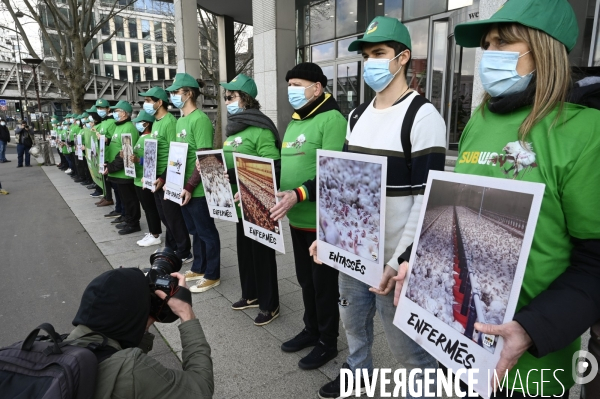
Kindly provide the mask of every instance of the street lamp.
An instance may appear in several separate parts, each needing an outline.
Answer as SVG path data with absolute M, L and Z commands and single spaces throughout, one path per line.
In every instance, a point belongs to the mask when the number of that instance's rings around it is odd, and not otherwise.
M 21 71 L 21 85 L 23 89 L 25 104 L 25 111 L 27 111 L 27 95 L 25 85 L 25 80 L 23 71 L 22 58 L 20 47 L 19 33 L 17 27 L 16 18 L 15 21 L 15 33 L 17 34 L 16 38 L 18 51 L 19 62 Z M 26 15 L 20 11 L 16 11 L 14 15 L 18 18 L 22 18 Z M 21 120 L 24 120 L 23 108 L 21 108 Z
M 44 61 L 38 58 L 27 58 L 22 60 L 31 67 L 33 72 L 34 78 L 34 82 L 36 94 L 38 105 L 38 110 L 40 117 L 39 125 L 41 129 L 42 133 L 42 141 L 46 140 L 45 139 L 44 123 L 43 116 L 39 94 L 38 80 L 37 75 L 37 67 Z

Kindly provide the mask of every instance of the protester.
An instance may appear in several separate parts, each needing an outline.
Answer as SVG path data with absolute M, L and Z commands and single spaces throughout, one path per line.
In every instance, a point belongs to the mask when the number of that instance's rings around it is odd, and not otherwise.
M 84 143 L 85 141 L 84 137 L 90 134 L 90 128 L 86 127 L 86 123 L 89 123 L 89 114 L 85 112 L 78 116 L 80 129 L 76 136 L 76 148 L 77 148 L 84 153 L 85 149 Z M 86 161 L 85 154 L 83 154 L 83 159 L 80 160 L 76 154 L 76 158 L 78 173 L 78 178 L 73 181 L 79 183 L 84 186 L 87 186 L 93 183 L 93 181 L 89 172 L 89 168 Z M 80 139 L 82 143 L 80 147 L 78 143 Z
M 210 349 L 199 321 L 195 316 L 191 305 L 175 297 L 171 297 L 166 304 L 181 321 L 178 327 L 182 346 L 183 370 L 168 369 L 155 359 L 145 354 L 152 349 L 154 337 L 148 330 L 155 320 L 150 314 L 150 292 L 148 280 L 140 269 L 133 268 L 119 268 L 104 273 L 97 277 L 86 287 L 77 313 L 73 321 L 75 328 L 66 339 L 75 345 L 87 347 L 91 343 L 98 345 L 103 342 L 103 337 L 97 335 L 85 336 L 92 332 L 103 333 L 108 339 L 108 347 L 96 350 L 96 357 L 101 357 L 96 376 L 95 399 L 106 399 L 119 397 L 147 399 L 156 398 L 212 398 L 214 391 L 213 368 Z M 185 278 L 180 274 L 174 272 L 172 276 L 178 278 L 180 289 L 185 289 Z M 158 297 L 164 299 L 167 295 L 161 291 L 155 291 Z
M 56 115 L 53 115 L 51 120 L 55 133 L 55 146 L 60 159 L 60 163 L 56 166 L 61 170 L 65 170 L 69 167 L 65 157 L 62 152 L 61 140 L 62 132 L 62 122 L 60 117 Z
M 115 205 L 114 210 L 103 216 L 106 218 L 117 218 L 123 215 L 123 207 L 118 192 L 118 188 L 116 184 L 113 185 L 108 179 L 106 175 L 103 175 L 104 191 L 104 198 L 95 204 L 98 207 L 102 207 Z M 116 129 L 116 123 L 110 112 L 110 103 L 106 100 L 101 98 L 96 100 L 95 106 L 96 106 L 98 116 L 101 118 L 101 123 L 96 126 L 96 136 L 99 140 L 102 135 L 106 137 L 112 137 Z M 113 199 L 113 190 L 114 192 L 114 202 Z
M 131 120 L 132 106 L 127 101 L 121 100 L 116 105 L 109 108 L 114 111 L 112 115 L 116 124 L 116 128 L 112 137 L 106 137 L 107 145 L 105 154 L 106 162 L 106 166 L 105 175 L 108 175 L 108 181 L 118 186 L 118 191 L 125 210 L 125 216 L 115 219 L 111 223 L 115 224 L 120 235 L 125 235 L 141 231 L 141 228 L 139 223 L 141 216 L 140 204 L 137 197 L 134 184 L 133 177 L 127 176 L 124 169 L 122 134 L 131 134 L 131 142 L 137 142 L 139 134 Z
M 152 126 L 152 138 L 157 140 L 156 178 L 155 182 L 154 199 L 158 213 L 162 222 L 166 228 L 165 239 L 166 246 L 174 250 L 183 263 L 188 263 L 192 261 L 190 236 L 187 229 L 181 208 L 178 204 L 164 199 L 164 192 L 161 188 L 163 183 L 158 177 L 165 173 L 167 166 L 170 143 L 176 139 L 175 129 L 177 121 L 173 115 L 167 111 L 169 97 L 166 91 L 159 87 L 153 87 L 147 92 L 138 93 L 146 99 L 142 107 L 146 113 L 155 117 L 155 121 Z
M 195 286 L 190 287 L 190 291 L 194 293 L 203 292 L 220 285 L 220 238 L 214 220 L 210 215 L 199 173 L 195 165 L 197 151 L 212 149 L 214 132 L 212 123 L 205 113 L 198 109 L 196 103 L 200 93 L 200 85 L 191 75 L 184 73 L 177 73 L 172 85 L 166 89 L 170 94 L 170 102 L 182 112 L 182 117 L 177 120 L 175 141 L 188 143 L 188 149 L 184 185 L 181 195 L 183 216 L 189 232 L 193 237 L 193 253 L 194 259 L 191 271 L 195 273 L 204 275 Z M 166 177 L 166 169 L 161 178 L 163 185 Z
M 0 118 L 0 163 L 10 162 L 10 161 L 6 159 L 5 153 L 7 144 L 10 142 L 10 133 L 8 127 L 7 128 L 5 119 Z
M 96 127 L 101 124 L 102 120 L 98 114 L 96 106 L 94 105 L 89 109 L 85 111 L 89 114 L 88 120 L 85 122 L 86 129 L 84 136 L 84 148 L 86 152 L 86 159 L 92 183 L 85 188 L 94 189 L 94 191 L 89 196 L 93 198 L 103 198 L 104 187 L 103 176 L 99 171 L 99 141 L 97 137 L 97 131 Z
M 317 149 L 341 151 L 344 143 L 346 126 L 346 120 L 340 112 L 338 104 L 331 95 L 324 92 L 328 79 L 316 63 L 300 63 L 286 73 L 289 101 L 295 111 L 284 135 L 281 153 L 281 192 L 277 194 L 281 201 L 271 210 L 272 219 L 277 220 L 282 219 L 286 213 L 289 219 L 295 263 L 296 276 L 301 287 L 305 310 L 303 319 L 305 327 L 298 335 L 282 344 L 281 349 L 286 352 L 296 352 L 311 346 L 316 346 L 310 353 L 299 361 L 299 367 L 303 369 L 316 369 L 337 356 L 337 338 L 339 334 L 338 283 L 338 273 L 335 269 L 316 265 L 308 252 L 309 247 L 316 238 L 316 206 L 313 198 L 308 201 L 308 186 L 315 187 L 317 158 L 316 153 Z
M 76 149 L 76 136 L 81 130 L 80 126 L 80 122 L 77 114 L 72 114 L 69 120 L 70 124 L 68 128 L 68 140 L 67 142 L 70 149 L 69 152 L 70 164 L 71 172 L 67 174 L 70 175 L 73 179 L 77 179 L 79 175 L 77 160 Z
M 67 163 L 63 168 L 66 174 L 69 174 L 73 172 L 72 166 L 72 162 L 70 156 L 71 148 L 68 142 L 68 128 L 69 120 L 72 114 L 67 114 L 62 124 L 61 131 L 62 132 L 59 139 L 59 144 L 61 148 L 61 151 Z
M 230 83 L 220 83 L 226 89 L 225 96 L 228 113 L 228 123 L 226 127 L 227 138 L 223 145 L 224 156 L 234 195 L 239 190 L 236 183 L 233 153 L 237 153 L 273 159 L 278 173 L 280 166 L 280 152 L 281 146 L 277 129 L 271 120 L 260 111 L 260 104 L 256 99 L 258 91 L 254 80 L 240 73 Z M 242 297 L 231 306 L 233 310 L 242 310 L 248 308 L 259 307 L 259 313 L 255 319 L 255 325 L 266 325 L 279 316 L 279 296 L 275 250 L 245 236 L 240 207 L 236 207 L 238 217 L 241 221 L 237 225 L 237 254 L 241 285 Z
M 18 164 L 17 168 L 23 167 L 23 158 L 25 155 L 25 166 L 30 168 L 30 150 L 35 142 L 35 138 L 28 126 L 26 122 L 22 122 L 21 127 L 16 129 L 15 133 L 17 141 Z
M 144 147 L 146 139 L 152 138 L 151 134 L 153 125 L 155 118 L 142 110 L 132 122 L 135 123 L 136 128 L 140 134 L 140 136 L 135 145 L 131 156 L 131 160 L 135 165 L 136 175 L 134 182 L 137 197 L 144 210 L 147 223 L 150 231 L 141 240 L 137 241 L 138 245 L 144 247 L 161 244 L 160 234 L 162 233 L 161 222 L 155 202 L 154 195 L 151 191 L 142 188 L 143 169 L 144 161 Z
M 600 186 L 592 182 L 600 182 L 600 111 L 565 102 L 572 85 L 568 54 L 574 48 L 578 37 L 577 18 L 567 0 L 522 0 L 508 2 L 489 19 L 456 25 L 455 34 L 457 44 L 466 47 L 482 47 L 483 51 L 479 72 L 486 94 L 478 109 L 474 112 L 461 137 L 456 172 L 546 184 L 514 319 L 500 326 L 475 324 L 477 331 L 504 337 L 504 348 L 496 368 L 500 380 L 508 370 L 508 380 L 497 397 L 533 397 L 541 391 L 546 396 L 568 398 L 573 382 L 574 355 L 581 347 L 580 336 L 600 318 L 600 213 L 597 208 Z M 499 154 L 499 159 L 507 160 L 506 145 L 517 148 L 519 154 L 507 162 L 479 163 L 468 158 L 465 154 L 486 151 Z M 542 375 L 543 370 L 552 370 L 554 378 Z M 397 292 L 404 276 L 402 271 L 398 277 Z M 524 383 L 523 389 L 512 390 L 515 384 L 519 387 Z

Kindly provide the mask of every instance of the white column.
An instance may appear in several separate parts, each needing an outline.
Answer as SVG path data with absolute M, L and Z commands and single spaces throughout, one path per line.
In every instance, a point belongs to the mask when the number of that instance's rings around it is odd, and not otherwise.
M 175 18 L 175 33 L 177 60 L 177 72 L 180 73 L 184 72 L 189 74 L 195 78 L 199 78 L 201 75 L 199 49 L 199 31 L 198 26 L 196 2 L 188 0 L 174 0 Z

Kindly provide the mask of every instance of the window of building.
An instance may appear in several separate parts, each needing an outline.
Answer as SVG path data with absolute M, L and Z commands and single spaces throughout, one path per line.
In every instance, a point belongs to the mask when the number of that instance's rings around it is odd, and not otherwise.
M 365 25 L 363 19 L 364 11 L 359 17 L 358 6 L 358 0 L 336 0 L 336 37 L 340 37 L 359 32 L 358 31 L 359 18 L 361 20 L 361 25 Z
M 119 80 L 126 81 L 130 80 L 128 78 L 127 66 L 120 66 L 118 67 L 119 73 Z
M 334 0 L 320 0 L 318 1 L 311 1 L 310 6 L 310 18 L 309 22 L 310 40 L 311 43 L 315 43 L 335 38 L 335 4 Z
M 141 28 L 142 38 L 145 39 L 150 39 L 150 22 L 147 20 L 141 20 Z
M 117 47 L 117 60 L 120 61 L 127 61 L 125 46 L 125 42 L 121 41 L 117 41 L 116 43 Z
M 393 17 L 398 18 L 396 19 L 402 20 L 403 16 L 402 12 L 403 6 L 403 0 L 385 0 L 383 5 L 384 9 L 384 16 Z M 377 4 L 379 5 L 383 2 L 379 2 Z M 377 15 L 381 15 L 379 12 Z
M 60 40 L 58 35 L 50 33 L 49 35 L 50 39 L 50 43 L 43 37 L 42 36 L 43 47 L 44 57 L 54 57 L 54 52 L 53 54 L 51 44 L 59 53 L 61 50 L 61 45 Z
M 128 19 L 128 23 L 129 37 L 132 38 L 138 38 L 137 27 L 137 20 L 133 17 Z
M 167 42 L 172 43 L 176 42 L 175 41 L 175 31 L 174 24 L 170 23 L 166 23 L 165 25 L 166 29 L 166 34 Z
M 349 51 L 348 52 L 348 47 L 353 41 L 357 39 L 357 37 L 352 37 L 341 40 L 340 39 L 337 43 L 337 47 L 338 51 L 337 54 L 337 58 L 342 58 L 359 55 L 362 53 L 358 51 L 353 52 Z
M 144 70 L 145 80 L 148 81 L 154 80 L 153 72 L 153 68 L 149 67 L 144 67 Z
M 412 47 L 411 62 L 408 70 L 407 81 L 410 87 L 423 95 L 425 94 L 427 79 L 427 65 L 428 61 L 427 56 L 427 51 L 429 39 L 429 19 L 424 19 L 416 21 L 405 23 L 411 37 Z
M 56 28 L 56 26 L 53 15 L 52 14 L 47 8 L 45 5 L 40 5 L 40 16 L 44 25 L 50 28 Z
M 140 62 L 140 57 L 139 44 L 134 42 L 130 42 L 131 61 L 134 62 Z
M 156 64 L 162 65 L 160 64 L 165 64 L 164 55 L 163 45 L 155 45 L 156 51 Z
M 104 72 L 106 77 L 114 77 L 114 69 L 112 65 L 107 65 L 105 64 L 104 68 Z
M 108 20 L 102 25 L 101 29 L 101 33 L 104 35 L 110 35 L 110 21 Z M 103 20 L 107 18 L 107 15 L 105 14 L 101 14 L 101 20 Z
M 448 5 L 448 10 L 452 10 L 460 8 L 469 6 L 473 4 L 473 0 L 449 0 Z
M 143 52 L 144 62 L 149 64 L 153 63 L 152 58 L 152 46 L 149 44 L 143 44 Z
M 158 21 L 155 21 L 154 24 L 154 37 L 155 41 L 159 42 L 163 42 L 162 22 Z
M 165 69 L 161 68 L 157 68 L 157 79 L 160 80 L 164 80 L 165 78 Z
M 93 68 L 94 74 L 95 75 L 99 76 L 100 74 L 100 65 L 98 64 L 93 64 Z
M 141 81 L 141 76 L 140 67 L 133 66 L 132 69 L 133 81 L 136 82 Z
M 96 49 L 92 54 L 92 49 L 96 46 L 97 42 L 96 38 L 92 38 L 92 40 L 87 44 L 85 48 L 85 52 L 86 56 L 92 59 L 98 59 L 98 49 Z
M 106 60 L 113 60 L 112 49 L 111 42 L 109 41 L 103 43 L 103 59 Z
M 114 19 L 115 28 L 116 36 L 119 37 L 124 37 L 124 26 L 123 17 L 121 16 L 115 16 Z
M 167 46 L 167 49 L 168 63 L 172 65 L 176 64 L 176 60 L 175 47 L 173 46 Z
M 312 62 L 318 62 L 335 59 L 335 42 L 329 42 L 311 47 L 311 58 Z
M 446 10 L 446 0 L 430 0 L 426 1 L 420 0 L 405 0 L 404 3 L 403 20 L 410 20 L 423 17 L 445 12 Z
M 174 79 L 177 73 L 176 69 L 169 69 L 169 79 Z

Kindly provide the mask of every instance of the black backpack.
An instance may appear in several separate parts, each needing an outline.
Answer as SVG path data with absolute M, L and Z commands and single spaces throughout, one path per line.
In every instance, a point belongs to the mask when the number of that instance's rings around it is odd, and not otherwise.
M 43 323 L 29 334 L 25 340 L 4 348 L 0 349 L 0 399 L 83 399 L 94 398 L 97 366 L 103 360 L 111 356 L 117 350 L 107 345 L 107 337 L 100 333 L 92 332 L 80 338 L 96 335 L 103 336 L 103 342 L 99 344 L 95 343 L 89 344 L 86 348 L 72 345 L 73 341 L 64 341 L 65 335 L 59 336 L 51 324 Z M 39 330 L 44 330 L 49 336 L 38 336 Z

